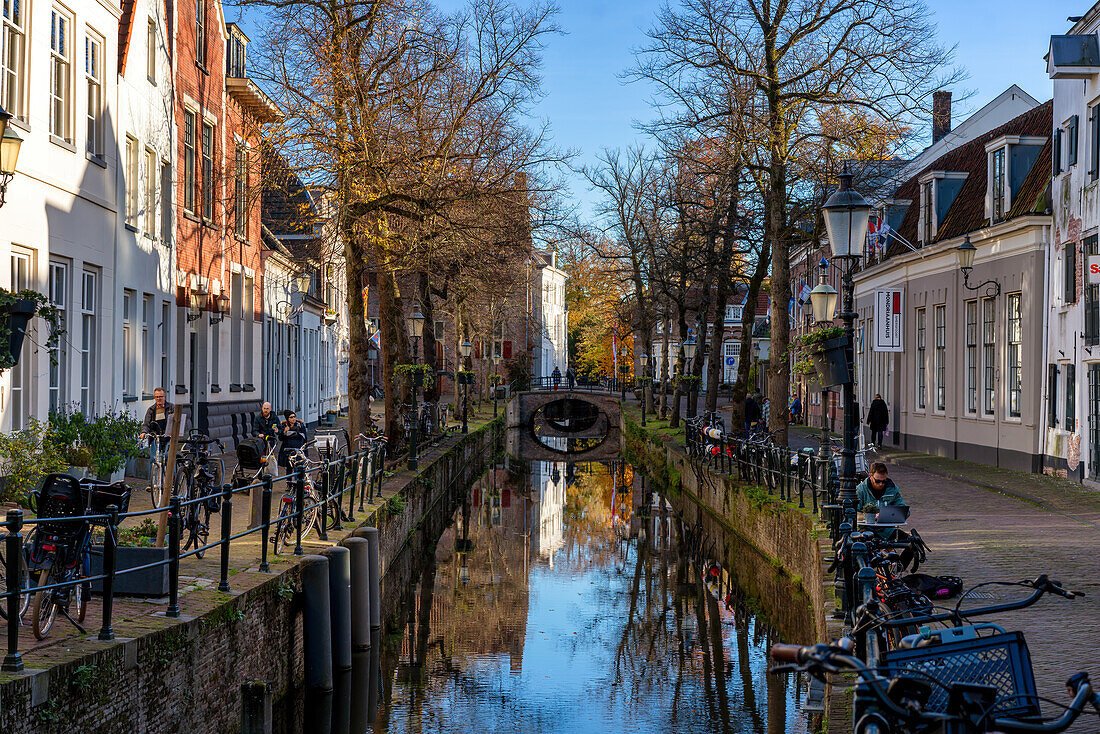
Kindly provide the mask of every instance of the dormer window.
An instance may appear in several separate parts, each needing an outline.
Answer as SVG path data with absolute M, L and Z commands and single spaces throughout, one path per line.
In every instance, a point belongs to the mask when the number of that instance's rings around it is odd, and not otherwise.
M 1014 135 L 1006 135 L 986 143 L 987 167 L 986 216 L 991 224 L 1004 220 L 1012 210 L 1014 199 L 1047 141 L 1047 137 Z M 1075 136 L 1071 134 L 1074 129 L 1072 119 L 1067 121 L 1066 136 L 1062 141 L 1067 153 L 1067 160 L 1076 161 L 1076 152 L 1069 157 L 1069 149 Z
M 940 225 L 946 217 L 949 210 L 967 177 L 968 173 L 962 172 L 937 170 L 926 173 L 919 179 L 920 191 L 920 241 L 927 245 L 937 238 Z
M 743 305 L 727 305 L 725 313 L 725 322 L 741 322 Z
M 992 222 L 997 222 L 1003 220 L 1006 210 L 1005 161 L 1006 147 L 992 152 L 990 159 L 990 181 L 991 213 L 990 217 Z

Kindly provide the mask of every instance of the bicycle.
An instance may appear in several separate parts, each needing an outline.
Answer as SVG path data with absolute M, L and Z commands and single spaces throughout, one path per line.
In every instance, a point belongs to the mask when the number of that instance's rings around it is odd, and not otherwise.
M 18 618 L 22 619 L 30 605 L 33 595 L 31 587 L 37 584 L 37 578 L 32 576 L 28 566 L 29 545 L 33 543 L 33 535 L 35 530 L 32 526 L 25 540 L 18 561 L 19 587 L 21 591 L 18 612 Z M 7 594 L 9 590 L 7 584 L 7 571 L 6 544 L 0 544 L 0 596 Z M 0 619 L 8 619 L 7 599 L 5 597 L 0 603 Z
M 276 556 L 286 546 L 296 542 L 296 532 L 300 522 L 302 539 L 306 537 L 317 522 L 321 500 L 313 482 L 312 470 L 321 465 L 317 462 L 312 462 L 305 452 L 314 441 L 310 441 L 298 449 L 292 449 L 288 460 L 292 473 L 287 476 L 285 489 L 280 501 L 280 508 L 271 540 Z M 302 506 L 300 513 L 296 505 L 297 498 L 293 479 L 294 471 L 299 468 L 303 468 L 304 486 Z
M 224 475 L 224 465 L 216 473 L 207 446 L 215 442 L 224 453 L 224 446 L 219 439 L 210 438 L 197 431 L 192 431 L 188 438 L 181 441 L 184 445 L 177 456 L 173 492 L 173 496 L 179 497 L 184 504 L 181 513 L 181 529 L 184 534 L 183 551 L 193 551 L 195 556 L 200 559 L 204 556 L 209 538 L 210 516 L 220 510 L 221 486 L 217 480 Z M 221 458 L 216 461 L 221 465 Z

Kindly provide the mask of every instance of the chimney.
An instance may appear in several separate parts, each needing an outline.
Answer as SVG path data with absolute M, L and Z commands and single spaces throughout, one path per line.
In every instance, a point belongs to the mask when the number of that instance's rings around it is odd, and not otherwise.
M 933 93 L 932 112 L 932 144 L 936 143 L 946 135 L 951 129 L 951 109 L 952 91 L 937 91 Z

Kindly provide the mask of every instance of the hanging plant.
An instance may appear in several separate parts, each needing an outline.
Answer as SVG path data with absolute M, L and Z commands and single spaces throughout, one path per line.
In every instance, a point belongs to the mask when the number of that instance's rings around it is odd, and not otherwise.
M 825 342 L 835 338 L 843 337 L 845 333 L 844 327 L 834 326 L 815 329 L 797 338 L 800 346 L 812 349 L 815 349 Z
M 793 367 L 793 371 L 798 374 L 805 375 L 810 375 L 816 372 L 815 366 L 812 360 L 808 358 L 801 358 L 794 363 Z
M 692 389 L 701 382 L 701 378 L 693 375 L 686 375 L 682 376 L 678 376 L 675 378 L 678 384 L 682 385 L 686 389 Z
M 399 364 L 395 366 L 395 374 L 405 380 L 407 384 L 412 385 L 414 380 L 413 375 L 418 373 L 422 375 L 422 385 L 425 390 L 431 389 L 434 383 L 434 374 L 430 365 L 424 364 Z
M 460 370 L 457 372 L 458 384 L 474 384 L 475 374 L 472 370 Z
M 49 326 L 49 335 L 44 345 L 51 357 L 51 362 L 56 363 L 54 352 L 64 331 L 60 324 L 60 312 L 45 295 L 30 289 L 12 292 L 0 287 L 0 373 L 11 368 L 18 363 L 26 332 L 28 322 L 34 316 L 40 316 Z
M 503 377 L 501 374 L 493 373 L 488 376 L 490 384 L 495 385 L 501 384 L 503 381 Z

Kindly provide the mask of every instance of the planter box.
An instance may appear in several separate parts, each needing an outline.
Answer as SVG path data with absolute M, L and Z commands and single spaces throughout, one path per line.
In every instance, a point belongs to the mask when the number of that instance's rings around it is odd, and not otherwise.
M 27 325 L 36 312 L 37 308 L 37 302 L 29 299 L 15 301 L 8 311 L 0 312 L 0 321 L 7 320 L 11 330 L 9 337 L 8 346 L 13 362 L 18 363 L 26 332 Z
M 819 383 L 824 387 L 831 387 L 845 384 L 850 381 L 850 376 L 845 351 L 847 340 L 844 336 L 831 339 L 821 344 L 820 349 L 812 354 L 812 358 L 817 374 Z
M 116 594 L 149 597 L 167 596 L 169 588 L 169 573 L 168 564 L 160 566 L 122 575 L 116 575 L 114 590 Z M 116 550 L 116 570 L 121 571 L 168 559 L 169 555 L 169 548 L 139 547 L 120 546 Z M 92 546 L 91 563 L 91 575 L 97 575 L 103 572 L 102 546 Z M 93 592 L 102 592 L 102 580 L 92 583 Z

